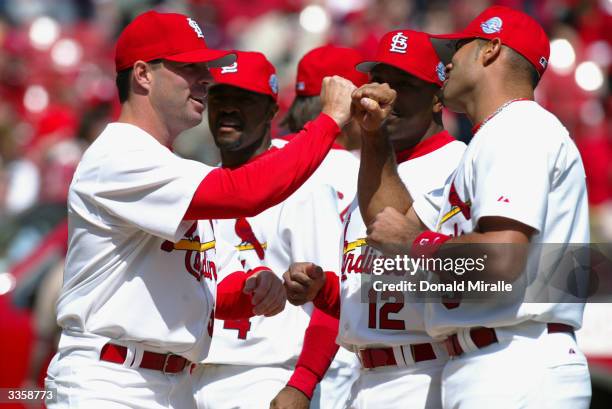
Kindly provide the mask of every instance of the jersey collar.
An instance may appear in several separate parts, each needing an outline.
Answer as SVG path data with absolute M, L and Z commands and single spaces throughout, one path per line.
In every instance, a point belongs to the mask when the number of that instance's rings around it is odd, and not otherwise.
M 444 130 L 418 143 L 418 144 L 411 148 L 396 152 L 396 160 L 398 164 L 423 156 L 436 150 L 454 141 L 456 139 L 445 130 Z

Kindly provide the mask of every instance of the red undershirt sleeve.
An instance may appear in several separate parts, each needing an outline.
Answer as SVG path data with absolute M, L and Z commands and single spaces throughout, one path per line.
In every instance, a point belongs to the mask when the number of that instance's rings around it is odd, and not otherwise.
M 340 288 L 338 276 L 334 273 L 326 270 L 326 280 L 325 284 L 321 289 L 313 301 L 315 307 L 319 309 L 334 318 L 339 320 L 340 314 Z
M 335 121 L 326 114 L 320 114 L 316 119 L 310 122 L 283 148 L 263 156 L 236 169 L 218 168 L 210 172 L 201 182 L 195 193 L 183 219 L 187 220 L 248 217 L 253 216 L 270 207 L 283 201 L 302 185 L 314 172 L 330 150 L 340 130 Z
M 256 273 L 263 270 L 269 270 L 268 267 L 261 266 L 247 272 L 239 271 L 230 274 L 220 281 L 217 287 L 217 297 L 215 311 L 215 319 L 230 320 L 246 319 L 254 316 L 253 310 L 252 299 L 251 295 L 243 293 L 244 284 L 247 278 Z
M 304 340 L 302 350 L 294 371 L 287 385 L 297 389 L 304 393 L 311 400 L 317 384 L 321 381 L 332 362 L 339 348 L 335 341 L 337 336 L 339 323 L 338 319 L 332 317 L 315 308 L 312 315 L 309 325 L 305 332 Z

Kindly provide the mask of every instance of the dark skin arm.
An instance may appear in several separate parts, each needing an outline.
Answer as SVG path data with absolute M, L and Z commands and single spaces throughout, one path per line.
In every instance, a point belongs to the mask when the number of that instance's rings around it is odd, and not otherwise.
M 535 232 L 533 228 L 512 219 L 501 217 L 484 217 L 479 220 L 477 229 L 471 233 L 452 238 L 441 246 L 436 256 L 442 258 L 475 258 L 487 255 L 486 267 L 481 277 L 469 276 L 470 279 L 480 278 L 490 281 L 500 280 L 513 281 L 520 275 L 525 266 L 529 241 Z M 391 208 L 386 208 L 377 215 L 369 226 L 367 239 L 368 244 L 387 254 L 409 254 L 411 244 L 423 230 L 418 222 L 414 220 L 416 213 L 412 217 L 408 217 Z M 458 276 L 454 275 L 447 277 L 456 280 Z M 414 213 L 412 209 L 409 214 Z

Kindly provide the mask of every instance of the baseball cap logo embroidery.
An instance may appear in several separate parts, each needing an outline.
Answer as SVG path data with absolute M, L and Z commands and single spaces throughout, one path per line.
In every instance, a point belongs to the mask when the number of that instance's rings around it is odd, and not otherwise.
M 237 61 L 232 64 L 228 66 L 225 66 L 221 68 L 221 74 L 234 73 L 236 73 L 238 70 L 238 63 Z
M 493 17 L 482 23 L 481 24 L 480 26 L 483 32 L 487 34 L 499 33 L 500 32 L 502 28 L 503 22 L 500 17 Z
M 187 18 L 188 23 L 190 27 L 192 27 L 198 38 L 204 38 L 203 32 L 196 21 L 190 18 Z
M 540 65 L 544 68 L 546 68 L 548 63 L 547 59 L 546 58 L 542 56 L 539 61 Z
M 305 90 L 305 82 L 301 81 L 296 83 L 296 88 L 298 91 L 302 91 Z
M 439 62 L 436 67 L 436 72 L 439 80 L 443 82 L 446 78 L 445 73 L 445 67 L 443 63 L 441 62 Z
M 278 80 L 276 75 L 275 74 L 271 74 L 269 80 L 269 85 L 273 93 L 276 94 L 278 93 Z
M 399 32 L 393 36 L 391 40 L 391 46 L 389 50 L 391 52 L 406 54 L 407 44 L 407 40 L 408 38 L 400 32 Z

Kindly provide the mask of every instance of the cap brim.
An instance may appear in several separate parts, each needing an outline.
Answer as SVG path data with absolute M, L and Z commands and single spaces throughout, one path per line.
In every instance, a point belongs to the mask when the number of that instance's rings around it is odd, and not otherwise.
M 206 62 L 208 66 L 213 68 L 226 66 L 232 64 L 236 61 L 237 57 L 234 53 L 227 51 L 208 49 L 202 49 L 194 51 L 164 57 L 165 60 L 180 62 L 193 63 Z
M 438 56 L 442 62 L 446 65 L 450 62 L 456 50 L 456 45 L 458 41 L 464 39 L 468 38 L 472 38 L 475 36 L 467 33 L 452 33 L 454 34 L 436 35 L 430 35 L 430 40 Z
M 362 72 L 366 73 L 370 73 L 373 68 L 378 64 L 381 62 L 373 61 L 366 61 L 358 64 L 355 67 L 356 70 Z

